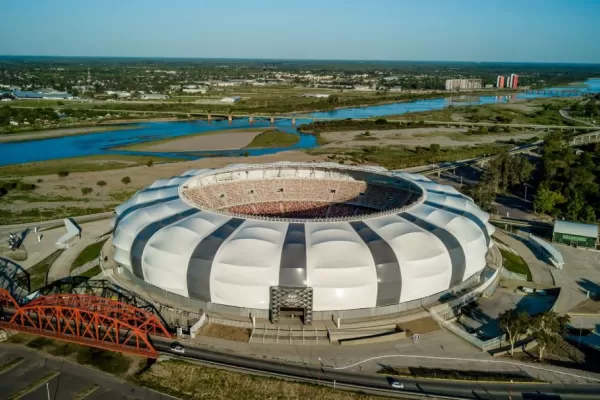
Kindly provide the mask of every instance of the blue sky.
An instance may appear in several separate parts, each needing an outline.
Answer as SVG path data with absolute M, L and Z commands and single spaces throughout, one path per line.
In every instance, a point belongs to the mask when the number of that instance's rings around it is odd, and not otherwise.
M 600 63 L 600 0 L 302 0 L 209 0 L 0 0 L 0 55 L 17 55 L 208 57 L 322 59 L 430 60 L 475 61 L 574 62 Z

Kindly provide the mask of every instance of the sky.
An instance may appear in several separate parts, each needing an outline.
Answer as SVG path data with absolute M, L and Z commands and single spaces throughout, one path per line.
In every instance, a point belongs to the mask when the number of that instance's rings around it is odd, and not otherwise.
M 0 55 L 116 56 L 135 57 L 261 58 L 290 59 L 472 61 L 546 62 L 600 63 L 600 0 L 266 0 L 52 0 L 0 0 Z

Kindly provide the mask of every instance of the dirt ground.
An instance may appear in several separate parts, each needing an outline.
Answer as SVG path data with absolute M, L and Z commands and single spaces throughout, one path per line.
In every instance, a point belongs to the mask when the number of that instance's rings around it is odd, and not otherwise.
M 144 147 L 145 151 L 160 152 L 200 151 L 240 149 L 250 144 L 256 136 L 265 130 L 264 128 L 255 128 L 232 132 L 225 132 L 213 135 L 209 134 L 197 135 L 176 139 L 157 144 L 151 143 Z
M 367 146 L 403 145 L 408 146 L 429 146 L 430 144 L 437 143 L 444 147 L 460 146 L 491 143 L 498 141 L 504 141 L 512 139 L 517 140 L 526 139 L 544 134 L 539 132 L 501 133 L 482 135 L 466 135 L 467 128 L 427 127 L 423 128 L 391 130 L 369 131 L 370 136 L 366 138 L 360 136 L 364 131 L 331 132 L 321 134 L 329 143 L 322 148 L 349 148 Z
M 202 327 L 200 331 L 200 335 L 210 337 L 240 342 L 248 342 L 250 338 L 250 329 L 239 328 L 215 324 L 209 323 Z
M 440 326 L 433 319 L 429 317 L 423 318 L 398 324 L 398 325 L 402 330 L 406 331 L 410 330 L 411 334 L 419 333 L 417 334 L 424 334 L 440 330 Z
M 3 209 L 17 211 L 36 209 L 46 210 L 60 207 L 99 208 L 106 207 L 107 210 L 123 202 L 137 191 L 148 186 L 158 179 L 168 178 L 179 175 L 191 169 L 216 168 L 238 163 L 267 163 L 279 161 L 327 161 L 326 155 L 309 155 L 300 151 L 290 151 L 269 155 L 250 157 L 221 157 L 160 164 L 156 163 L 152 167 L 144 166 L 126 167 L 121 169 L 87 172 L 71 172 L 68 177 L 60 178 L 56 174 L 48 175 L 43 175 L 43 167 L 39 168 L 42 174 L 23 178 L 23 182 L 34 183 L 37 187 L 34 191 L 26 193 L 27 198 L 12 200 L 10 196 L 1 203 Z M 93 193 L 83 196 L 81 190 L 86 187 L 93 188 Z M 126 176 L 130 177 L 131 182 L 127 184 L 122 183 L 121 179 Z M 96 184 L 100 181 L 104 181 L 107 185 L 101 187 Z

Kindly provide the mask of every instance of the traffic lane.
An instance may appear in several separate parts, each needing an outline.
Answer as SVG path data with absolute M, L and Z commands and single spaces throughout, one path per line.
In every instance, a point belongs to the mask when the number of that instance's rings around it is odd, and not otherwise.
M 220 364 L 235 366 L 258 371 L 299 377 L 316 381 L 334 381 L 338 384 L 358 385 L 378 389 L 390 390 L 390 382 L 389 377 L 369 374 L 361 374 L 308 365 L 282 363 L 277 361 L 269 361 L 193 347 L 187 346 L 185 356 Z M 404 378 L 398 378 L 404 385 L 407 392 L 457 396 L 468 398 L 486 398 L 492 394 L 497 398 L 509 398 L 509 391 L 524 393 L 544 393 L 560 395 L 562 399 L 580 399 L 585 398 L 598 399 L 599 385 L 563 385 L 504 383 L 491 383 L 423 380 Z M 155 343 L 155 347 L 161 351 L 170 352 L 170 342 Z

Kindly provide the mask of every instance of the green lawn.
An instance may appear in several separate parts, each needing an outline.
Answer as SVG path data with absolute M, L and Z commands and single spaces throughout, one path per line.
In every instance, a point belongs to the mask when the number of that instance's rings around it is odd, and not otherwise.
M 60 255 L 64 250 L 60 249 L 54 252 L 50 255 L 42 260 L 32 267 L 26 270 L 30 276 L 30 286 L 32 292 L 44 286 L 46 282 L 45 282 L 47 273 L 49 269 L 52 264 Z
M 520 274 L 527 275 L 528 281 L 531 281 L 532 279 L 531 273 L 527 265 L 521 257 L 509 251 L 503 249 L 499 249 L 502 255 L 504 267 L 508 270 Z
M 80 266 L 99 257 L 102 248 L 107 240 L 108 239 L 92 244 L 85 248 L 78 256 L 73 263 L 71 267 L 71 271 Z
M 254 138 L 251 143 L 244 148 L 266 148 L 283 147 L 287 147 L 291 146 L 295 144 L 300 140 L 299 136 L 294 134 L 282 132 L 278 130 L 270 130 L 261 133 Z

